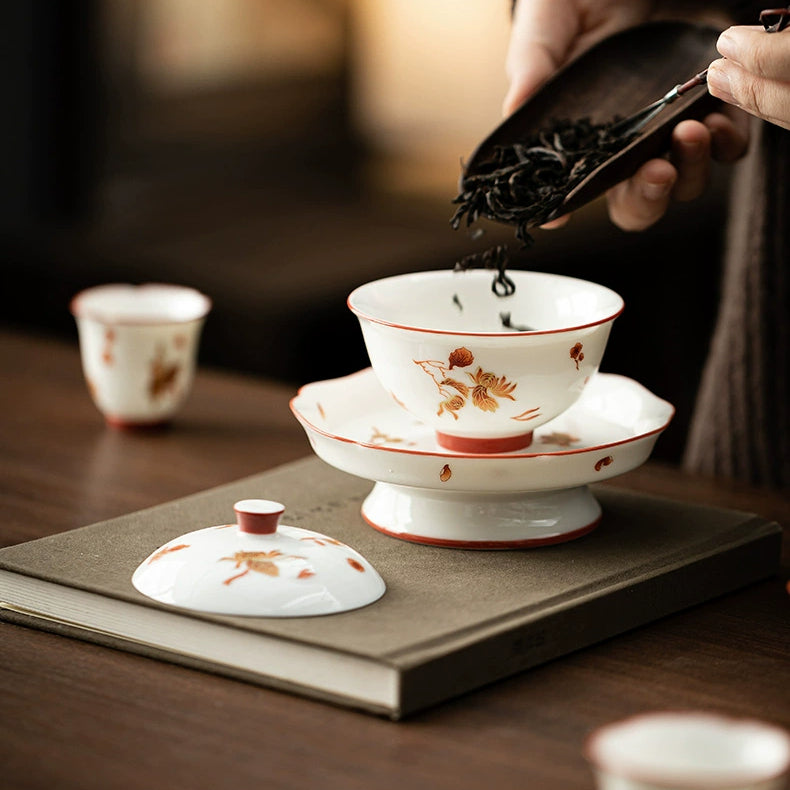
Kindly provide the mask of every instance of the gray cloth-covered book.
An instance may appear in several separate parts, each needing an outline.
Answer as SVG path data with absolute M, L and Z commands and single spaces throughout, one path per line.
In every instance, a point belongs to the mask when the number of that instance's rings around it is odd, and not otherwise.
M 416 711 L 775 574 L 779 567 L 781 531 L 778 525 L 753 514 L 719 508 L 692 505 L 599 485 L 593 489 L 604 511 L 600 525 L 591 534 L 565 544 L 518 551 L 455 550 L 414 544 L 383 535 L 365 524 L 359 509 L 372 484 L 338 471 L 313 457 L 143 511 L 0 550 L 0 614 L 5 619 L 398 719 Z M 130 580 L 135 569 L 153 550 L 183 533 L 233 520 L 233 503 L 244 498 L 276 499 L 286 505 L 282 523 L 318 531 L 349 544 L 371 562 L 387 583 L 385 595 L 369 606 L 345 613 L 303 618 L 256 618 L 197 613 L 159 604 L 137 592 Z

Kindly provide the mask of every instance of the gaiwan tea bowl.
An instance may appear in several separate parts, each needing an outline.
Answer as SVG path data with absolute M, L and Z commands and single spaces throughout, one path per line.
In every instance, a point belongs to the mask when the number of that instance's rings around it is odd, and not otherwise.
M 485 270 L 452 271 L 448 269 L 399 275 L 372 281 L 352 290 L 346 304 L 358 318 L 373 372 L 392 397 L 419 421 L 435 429 L 438 446 L 457 453 L 504 453 L 529 447 L 533 430 L 570 408 L 599 367 L 614 319 L 623 311 L 624 299 L 607 287 L 576 278 L 532 271 L 508 271 L 516 290 L 508 296 L 498 295 L 492 288 L 493 273 Z

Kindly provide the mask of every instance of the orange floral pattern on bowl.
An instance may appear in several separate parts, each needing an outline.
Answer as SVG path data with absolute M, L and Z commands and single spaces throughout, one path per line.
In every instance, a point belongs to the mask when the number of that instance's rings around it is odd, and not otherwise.
M 518 384 L 507 380 L 506 376 L 499 376 L 478 366 L 474 373 L 464 372 L 472 383 L 468 384 L 450 375 L 453 368 L 465 368 L 471 366 L 475 360 L 473 353 L 464 346 L 450 352 L 447 363 L 436 360 L 413 360 L 434 380 L 441 398 L 438 407 L 437 416 L 447 413 L 457 420 L 457 412 L 469 403 L 484 412 L 495 412 L 500 406 L 498 399 L 507 399 L 515 402 L 516 398 L 513 394 Z M 525 419 L 526 412 L 513 419 Z
M 582 342 L 577 342 L 570 350 L 569 354 L 571 359 L 575 362 L 576 370 L 579 370 L 579 365 L 584 359 L 584 354 L 582 350 L 583 346 Z

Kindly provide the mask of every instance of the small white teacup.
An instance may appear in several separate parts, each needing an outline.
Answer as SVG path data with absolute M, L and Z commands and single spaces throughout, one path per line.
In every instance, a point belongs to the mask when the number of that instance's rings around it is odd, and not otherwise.
M 778 790 L 785 788 L 790 764 L 790 734 L 778 727 L 756 719 L 736 719 L 713 713 L 689 711 L 660 711 L 639 715 L 601 727 L 592 733 L 585 745 L 585 756 L 592 766 L 599 790 Z
M 83 290 L 72 299 L 70 307 L 77 323 L 83 372 L 92 398 L 108 424 L 117 427 L 143 427 L 160 425 L 170 421 L 190 392 L 194 376 L 200 335 L 205 319 L 211 308 L 211 300 L 195 289 L 177 285 L 151 283 L 142 285 L 106 284 Z

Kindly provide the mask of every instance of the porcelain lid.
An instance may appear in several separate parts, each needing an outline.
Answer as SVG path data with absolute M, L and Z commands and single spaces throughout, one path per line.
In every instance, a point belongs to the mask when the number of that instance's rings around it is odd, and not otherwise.
M 192 610 L 225 614 L 271 617 L 297 617 L 331 614 L 359 608 L 380 599 L 386 588 L 383 579 L 364 557 L 344 543 L 311 530 L 278 524 L 285 505 L 270 500 L 246 499 L 234 504 L 237 523 L 207 527 L 175 538 L 159 548 L 143 561 L 133 574 L 132 583 L 138 591 L 157 601 Z

